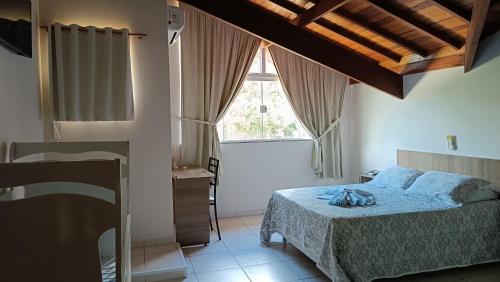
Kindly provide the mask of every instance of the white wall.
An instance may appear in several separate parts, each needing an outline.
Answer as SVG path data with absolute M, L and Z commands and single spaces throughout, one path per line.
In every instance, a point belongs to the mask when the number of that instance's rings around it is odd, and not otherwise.
M 167 6 L 165 1 L 159 0 L 142 1 L 138 0 L 41 0 L 40 7 L 41 23 L 46 25 L 56 22 L 66 24 L 93 25 L 99 27 L 127 28 L 132 32 L 148 33 L 144 39 L 131 38 L 131 58 L 135 105 L 135 120 L 128 122 L 96 122 L 64 123 L 62 127 L 62 136 L 64 141 L 107 140 L 130 140 L 132 231 L 133 241 L 161 239 L 174 240 L 171 188 L 170 123 L 169 71 L 167 32 Z M 47 141 L 53 138 L 52 118 L 48 93 L 47 39 L 45 33 L 41 41 L 42 50 L 42 64 L 44 71 L 43 79 L 45 132 Z
M 343 115 L 340 128 L 341 132 L 344 178 L 340 179 L 320 179 L 314 174 L 310 165 L 313 140 L 249 143 L 225 143 L 221 144 L 223 165 L 223 173 L 220 180 L 220 185 L 218 192 L 218 208 L 221 217 L 259 213 L 265 209 L 273 191 L 280 189 L 346 183 L 352 182 L 354 177 L 351 173 L 351 147 L 350 143 L 351 129 L 351 96 L 347 95 L 344 101 Z
M 500 33 L 498 33 L 480 45 L 474 70 L 464 74 L 462 67 L 407 76 L 404 80 L 406 96 L 405 100 L 399 100 L 360 83 L 353 87 L 353 147 L 355 159 L 353 165 L 354 174 L 374 168 L 381 169 L 396 163 L 396 149 L 404 149 L 500 159 L 500 91 Z M 446 137 L 449 133 L 457 136 L 458 151 L 448 151 Z
M 42 120 L 41 113 L 38 74 L 38 66 L 37 62 L 38 54 L 37 36 L 38 36 L 37 20 L 38 10 L 38 1 L 33 1 L 32 7 L 33 21 L 32 19 L 33 43 L 33 58 L 29 58 L 17 55 L 0 45 L 0 162 L 5 161 L 7 157 L 8 147 L 11 142 L 41 141 L 42 137 Z

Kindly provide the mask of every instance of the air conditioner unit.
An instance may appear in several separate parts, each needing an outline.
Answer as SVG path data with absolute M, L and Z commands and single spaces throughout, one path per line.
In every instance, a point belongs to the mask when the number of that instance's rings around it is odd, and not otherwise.
M 184 12 L 185 11 L 180 8 L 173 6 L 168 5 L 168 35 L 169 45 L 171 45 L 175 43 L 178 39 L 184 27 Z

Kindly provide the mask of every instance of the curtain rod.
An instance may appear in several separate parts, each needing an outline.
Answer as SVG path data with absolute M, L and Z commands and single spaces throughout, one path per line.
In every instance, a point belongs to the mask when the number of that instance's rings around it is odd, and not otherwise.
M 141 39 L 146 36 L 148 35 L 144 33 L 128 33 L 129 36 L 135 36 L 139 39 Z M 44 25 L 40 26 L 41 29 L 45 29 L 47 32 L 49 28 L 48 26 L 42 26 Z M 121 31 L 113 30 L 112 33 L 117 34 L 122 34 L 122 32 Z M 79 31 L 82 31 L 85 32 L 89 30 L 86 28 L 78 28 Z M 105 32 L 104 30 L 96 29 L 96 32 L 100 33 L 104 33 Z M 63 30 L 70 30 L 70 28 L 68 27 L 62 27 Z

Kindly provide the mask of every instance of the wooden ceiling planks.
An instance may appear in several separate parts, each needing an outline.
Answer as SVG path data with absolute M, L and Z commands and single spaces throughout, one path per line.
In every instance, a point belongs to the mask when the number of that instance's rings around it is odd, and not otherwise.
M 360 81 L 398 98 L 403 99 L 403 81 L 400 75 L 381 66 L 376 62 L 347 49 L 310 31 L 303 29 L 292 24 L 284 18 L 246 0 L 218 0 L 214 1 L 198 0 L 182 0 L 182 1 L 218 18 L 260 37 L 268 41 L 344 74 L 356 80 Z
M 446 11 L 453 16 L 460 19 L 465 22 L 465 23 L 470 24 L 471 15 L 470 11 L 451 1 L 447 0 L 431 0 L 433 1 L 428 1 L 435 5 L 441 9 Z
M 316 21 L 325 19 L 343 28 L 368 41 L 392 51 L 403 57 L 399 63 L 369 48 L 363 48 L 358 45 L 364 40 L 351 41 L 347 32 L 343 36 L 318 27 L 312 29 L 316 32 L 358 53 L 376 60 L 383 66 L 391 70 L 402 69 L 405 64 L 414 63 L 415 56 L 419 56 L 426 60 L 435 60 L 443 57 L 463 55 L 465 41 L 470 23 L 473 0 L 393 0 L 389 1 L 381 0 L 373 0 L 373 2 L 386 4 L 389 2 L 393 7 L 411 14 L 412 20 L 433 33 L 424 32 L 403 20 L 379 9 L 367 0 L 353 0 L 324 15 Z M 496 7 L 500 1 L 493 5 L 488 13 L 484 35 L 489 35 L 500 29 L 500 20 L 495 17 L 499 12 Z M 280 0 L 281 2 L 290 3 L 310 9 L 321 0 Z M 446 68 L 445 62 L 450 62 L 449 67 L 454 67 L 460 60 L 444 60 L 440 59 L 438 64 L 432 62 L 428 65 Z M 435 37 L 444 34 L 448 41 Z M 444 54 L 440 54 L 441 50 L 445 50 Z
M 464 42 L 460 39 L 442 30 L 427 22 L 420 19 L 416 16 L 414 12 L 408 10 L 403 9 L 385 0 L 369 0 L 373 7 L 383 12 L 388 14 L 398 20 L 403 22 L 412 27 L 442 43 L 450 46 L 454 48 L 459 49 L 463 46 Z
M 374 24 L 362 17 L 356 15 L 346 10 L 337 10 L 335 15 L 360 27 L 366 31 L 373 34 L 377 35 L 382 38 L 393 43 L 394 44 L 406 49 L 410 52 L 418 54 L 424 57 L 428 56 L 430 53 L 425 49 L 411 41 L 399 36 L 384 29 Z
M 305 10 L 296 17 L 292 22 L 298 26 L 303 27 L 316 20 L 320 18 L 325 14 L 339 8 L 351 0 L 322 0 L 311 8 Z
M 316 20 L 315 24 L 319 26 L 312 27 L 311 25 L 310 29 L 339 43 L 356 51 L 360 49 L 368 49 L 396 62 L 400 62 L 402 55 L 397 53 L 390 49 L 376 43 L 359 35 L 355 32 L 344 27 L 332 21 L 330 21 L 325 18 Z M 287 9 L 298 15 L 295 19 L 299 18 L 302 15 L 308 10 L 287 0 L 268 0 L 271 2 Z M 335 34 L 344 38 L 342 39 L 336 38 Z M 300 26 L 302 26 L 295 21 L 291 22 Z M 353 44 L 357 45 L 357 49 L 351 45 Z M 374 53 L 366 50 L 364 54 L 367 52 Z
M 259 6 L 263 13 L 269 12 L 277 16 L 284 22 L 315 37 L 325 44 L 332 44 L 335 51 L 339 47 L 349 55 L 366 63 L 375 64 L 398 75 L 427 71 L 470 64 L 466 69 L 470 69 L 479 40 L 500 30 L 500 0 L 492 0 L 491 8 L 475 17 L 486 17 L 482 38 L 478 35 L 483 27 L 474 23 L 472 9 L 474 2 L 483 0 L 325 0 L 233 0 L 234 3 L 228 0 L 180 0 L 186 2 L 210 2 L 202 6 L 208 6 L 212 3 L 223 10 L 227 10 L 222 3 L 231 3 L 230 7 L 249 4 Z M 306 48 L 298 43 L 293 43 L 291 49 L 285 44 L 282 36 L 277 36 L 283 41 L 281 45 L 296 52 L 312 59 Z M 299 40 L 304 45 L 308 45 L 309 41 L 295 34 L 290 40 Z M 260 21 L 257 15 L 255 19 L 245 18 L 253 23 Z M 394 95 L 397 83 L 390 82 Z M 366 82 L 358 75 L 355 80 Z M 373 84 L 373 78 L 368 77 L 368 81 Z M 271 42 L 274 38 L 265 38 Z M 331 64 L 319 62 L 332 67 Z M 315 45 L 316 50 L 322 49 Z M 327 60 L 334 60 L 331 56 Z

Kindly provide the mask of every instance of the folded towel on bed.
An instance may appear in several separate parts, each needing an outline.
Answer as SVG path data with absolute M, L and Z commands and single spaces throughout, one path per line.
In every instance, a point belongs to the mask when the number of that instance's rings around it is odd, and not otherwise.
M 331 205 L 334 205 L 343 207 L 352 206 L 361 206 L 372 205 L 376 204 L 374 195 L 368 192 L 357 189 L 343 188 L 335 188 L 326 191 L 324 195 L 318 195 L 318 199 L 330 200 L 327 202 Z

